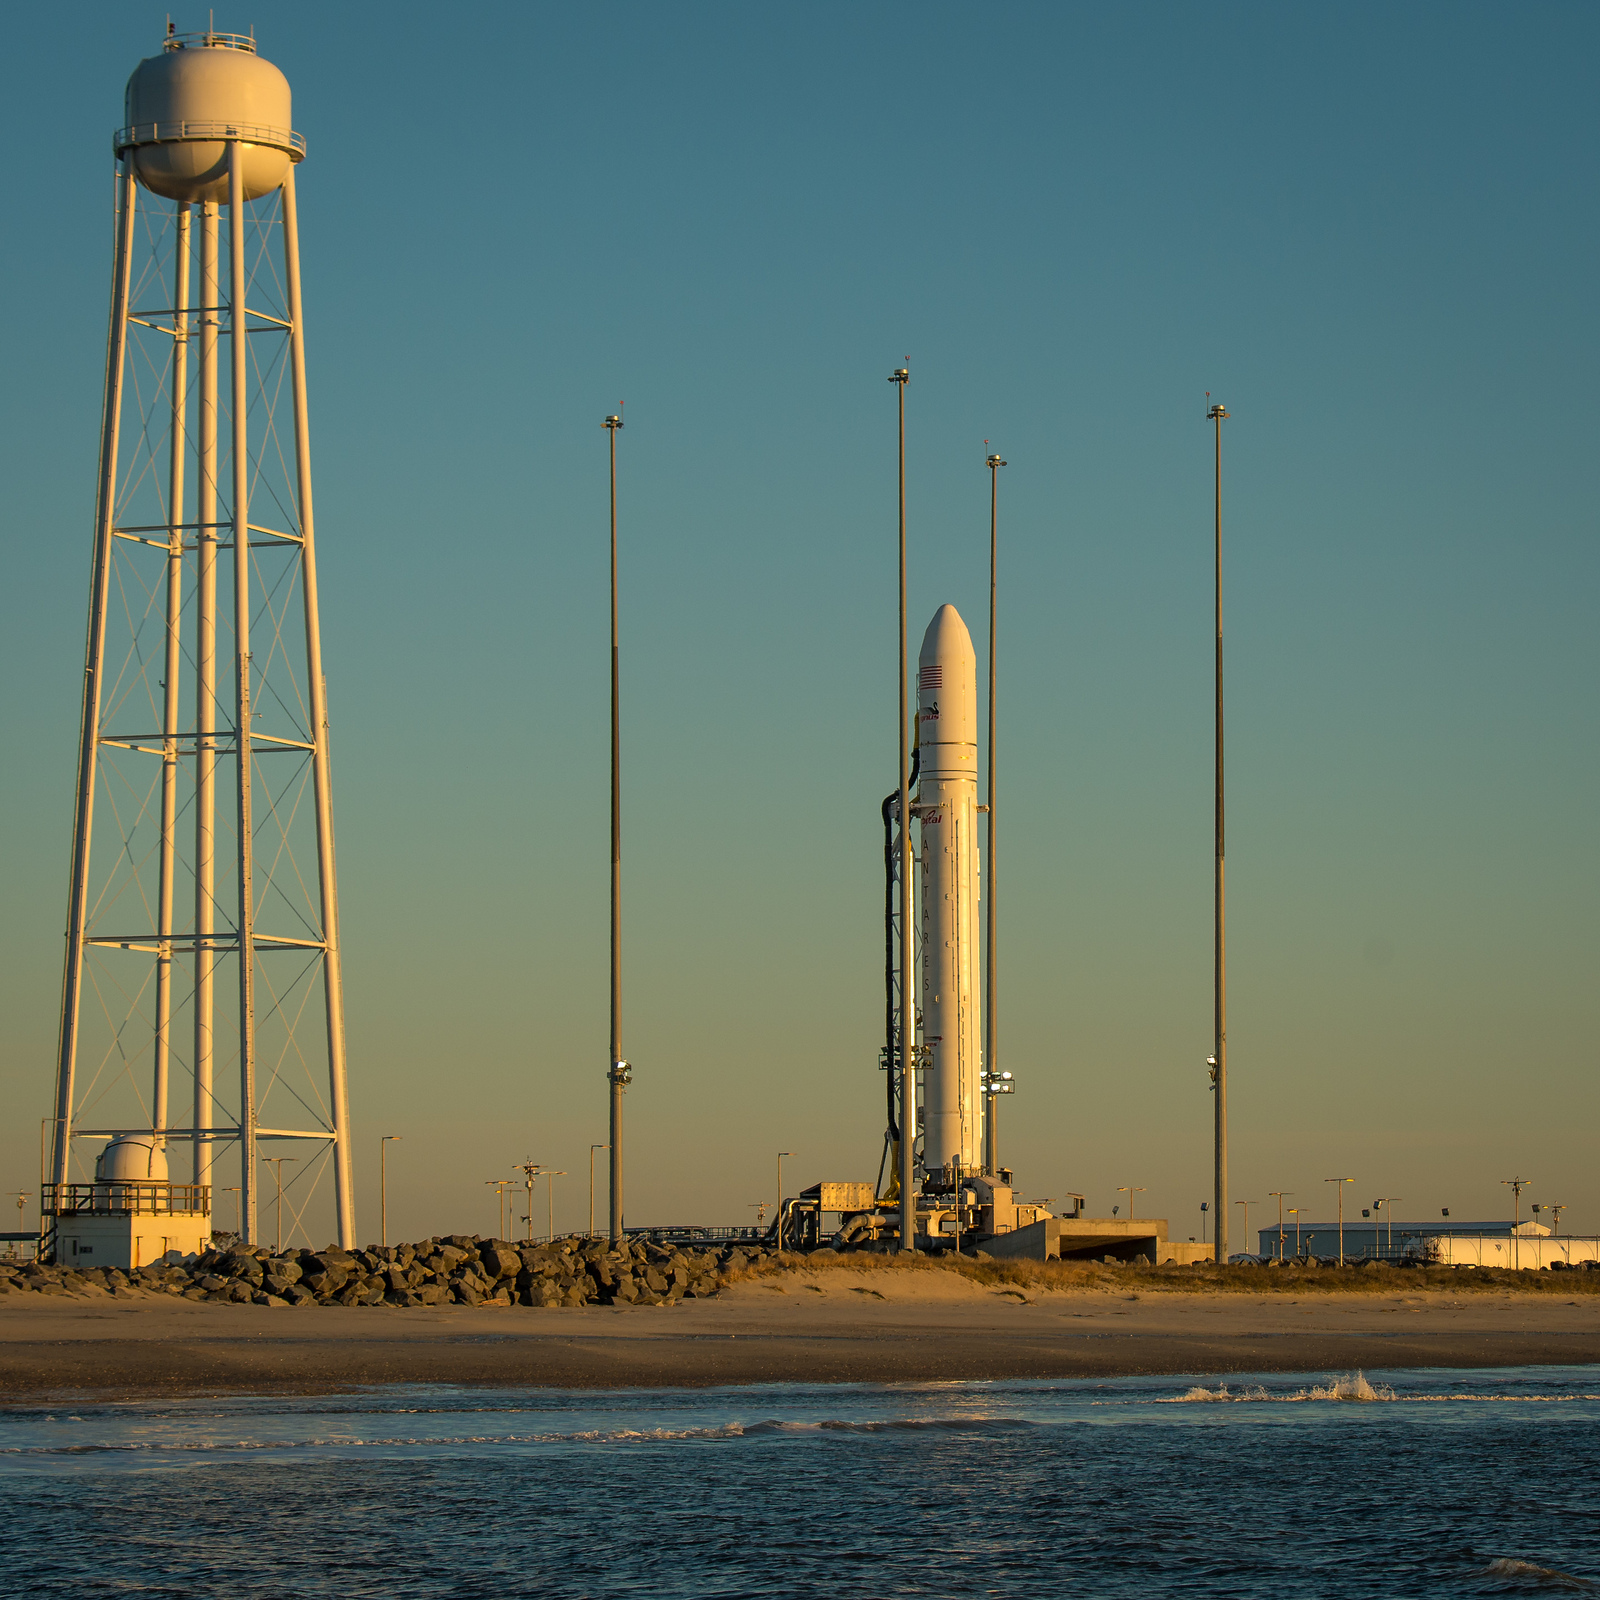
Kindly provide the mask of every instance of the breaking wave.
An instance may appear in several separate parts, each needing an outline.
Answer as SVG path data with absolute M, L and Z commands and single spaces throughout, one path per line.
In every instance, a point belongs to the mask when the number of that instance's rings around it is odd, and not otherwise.
M 1328 1383 L 1306 1387 L 1292 1393 L 1273 1393 L 1261 1386 L 1233 1391 L 1224 1384 L 1213 1390 L 1202 1385 L 1192 1387 L 1181 1396 L 1158 1401 L 1167 1404 L 1216 1403 L 1291 1403 L 1313 1401 L 1365 1402 L 1393 1401 L 1398 1398 L 1392 1387 L 1371 1384 L 1361 1371 L 1331 1379 Z

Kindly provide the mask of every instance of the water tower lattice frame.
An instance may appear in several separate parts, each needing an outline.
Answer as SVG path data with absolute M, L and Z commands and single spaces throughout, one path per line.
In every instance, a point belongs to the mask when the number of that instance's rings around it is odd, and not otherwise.
M 165 202 L 140 186 L 128 149 L 118 149 L 115 252 L 73 835 L 51 1175 L 56 1185 L 73 1181 L 74 1139 L 144 1131 L 191 1150 L 194 1182 L 211 1183 L 220 1146 L 238 1148 L 240 1230 L 248 1243 L 258 1240 L 258 1142 L 306 1139 L 322 1147 L 286 1190 L 296 1230 L 306 1237 L 308 1206 L 331 1167 L 336 1235 L 347 1248 L 355 1242 L 326 684 L 322 670 L 294 166 L 270 194 L 246 198 L 246 140 L 228 137 L 225 201 Z M 174 1084 L 188 1076 L 190 1109 L 174 1114 Z

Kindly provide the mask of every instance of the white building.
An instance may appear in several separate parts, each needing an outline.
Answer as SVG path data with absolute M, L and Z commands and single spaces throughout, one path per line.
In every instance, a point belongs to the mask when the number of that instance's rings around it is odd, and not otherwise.
M 1342 1250 L 1346 1262 L 1370 1259 L 1537 1269 L 1558 1262 L 1573 1267 L 1600 1260 L 1600 1237 L 1552 1234 L 1549 1228 L 1533 1221 L 1406 1223 L 1361 1219 L 1342 1224 Z M 1283 1225 L 1281 1255 L 1292 1258 L 1298 1253 L 1323 1259 L 1339 1257 L 1341 1228 L 1335 1220 Z M 1280 1256 L 1280 1230 L 1276 1224 L 1259 1230 L 1260 1255 L 1274 1259 Z
M 210 1185 L 170 1183 L 165 1152 L 154 1135 L 124 1135 L 112 1140 L 98 1157 L 94 1183 L 47 1184 L 41 1207 L 56 1264 L 81 1268 L 116 1267 L 126 1271 L 153 1263 L 172 1250 L 191 1255 L 209 1248 L 211 1238 Z

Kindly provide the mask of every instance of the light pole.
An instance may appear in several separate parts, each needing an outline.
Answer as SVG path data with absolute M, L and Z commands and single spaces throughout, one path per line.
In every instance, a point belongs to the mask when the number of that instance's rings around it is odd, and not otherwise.
M 1301 1254 L 1301 1242 L 1300 1223 L 1299 1219 L 1302 1213 L 1302 1208 L 1290 1208 L 1289 1214 L 1295 1218 L 1296 1236 L 1296 1248 L 1295 1255 L 1297 1260 Z
M 239 1198 L 240 1188 L 236 1186 L 223 1189 L 223 1193 L 230 1193 L 235 1196 L 236 1222 L 234 1233 L 237 1240 L 241 1230 L 241 1207 Z
M 1291 1196 L 1294 1192 L 1286 1191 L 1270 1191 L 1268 1197 L 1275 1197 L 1278 1201 L 1278 1260 L 1282 1261 L 1284 1252 L 1283 1221 L 1283 1211 L 1282 1200 L 1287 1196 Z
M 1382 1197 L 1374 1201 L 1374 1211 L 1387 1208 L 1387 1215 L 1385 1219 L 1387 1226 L 1387 1241 L 1385 1251 L 1386 1256 L 1392 1255 L 1392 1240 L 1393 1204 L 1404 1197 Z
M 1250 1205 L 1260 1203 L 1241 1200 L 1233 1203 L 1244 1208 L 1243 1223 L 1243 1242 L 1247 1253 L 1249 1253 L 1249 1238 L 1248 1209 Z
M 778 1220 L 778 1227 L 777 1246 L 781 1249 L 783 1244 L 782 1225 L 782 1161 L 785 1156 L 792 1156 L 796 1153 L 790 1151 L 782 1151 L 777 1153 L 777 1208 L 775 1214 Z
M 607 416 L 603 425 L 608 432 L 610 464 L 610 551 L 611 697 L 611 1035 L 608 1072 L 610 1096 L 610 1238 L 614 1245 L 621 1242 L 623 1225 L 623 1094 L 632 1077 L 631 1065 L 622 1057 L 621 996 L 621 871 L 620 742 L 616 442 L 623 423 L 620 405 L 618 414 Z M 531 1178 L 529 1231 L 531 1239 Z
M 524 1174 L 527 1196 L 527 1211 L 525 1219 L 527 1224 L 527 1237 L 530 1244 L 533 1240 L 532 1213 L 532 1197 L 535 1180 L 545 1169 L 538 1163 L 529 1161 L 519 1165 Z
M 275 1221 L 276 1237 L 275 1253 L 281 1255 L 282 1250 L 281 1212 L 283 1193 L 281 1171 L 282 1163 L 295 1161 L 299 1158 L 281 1157 L 277 1158 L 263 1157 L 260 1159 L 274 1166 L 276 1185 L 276 1217 Z
M 1202 1215 L 1202 1243 L 1206 1243 L 1207 1221 L 1209 1203 L 1203 1200 L 1200 1204 L 1200 1208 Z
M 1116 1192 L 1127 1192 L 1129 1196 L 1129 1221 L 1134 1220 L 1134 1197 L 1138 1192 L 1147 1192 L 1143 1186 L 1119 1186 Z
M 988 884 L 986 910 L 986 985 L 984 1065 L 992 1085 L 998 1072 L 997 841 L 996 808 L 997 608 L 997 471 L 1008 464 L 996 453 L 986 458 L 991 474 L 991 510 L 988 702 L 987 818 L 986 831 Z M 983 1095 L 985 1114 L 985 1175 L 998 1178 L 998 1094 L 993 1092 Z
M 914 1252 L 916 1205 L 912 1189 L 916 1130 L 915 1051 L 915 1000 L 912 990 L 914 932 L 911 925 L 911 867 L 908 730 L 907 723 L 907 636 L 905 426 L 904 400 L 910 371 L 904 367 L 895 370 L 887 380 L 896 386 L 898 405 L 898 680 L 899 870 L 901 915 L 899 1007 L 899 1052 L 901 1077 L 899 1175 L 900 1203 L 900 1247 L 903 1252 Z
M 387 1247 L 386 1200 L 386 1143 L 400 1140 L 404 1136 L 382 1136 L 380 1143 L 380 1245 Z
M 513 1180 L 485 1180 L 485 1186 L 495 1187 L 499 1204 L 499 1221 L 500 1237 L 508 1237 L 505 1232 L 505 1205 L 507 1193 L 515 1186 Z M 513 1209 L 513 1226 L 515 1221 L 515 1214 Z
M 1513 1252 L 1513 1270 L 1520 1270 L 1519 1228 L 1520 1224 L 1520 1193 L 1531 1181 L 1517 1177 L 1510 1180 L 1502 1180 L 1502 1184 L 1513 1188 L 1514 1198 L 1514 1224 L 1512 1232 Z
M 1559 1213 L 1568 1207 L 1565 1202 L 1560 1204 L 1552 1204 L 1549 1208 L 1552 1214 L 1552 1237 L 1559 1237 Z
M 1221 404 L 1212 405 L 1206 413 L 1215 430 L 1215 695 L 1214 978 L 1214 1051 L 1210 1061 L 1214 1098 L 1214 1196 L 1217 1225 L 1215 1255 L 1218 1262 L 1226 1262 L 1228 1205 L 1226 1034 L 1225 899 L 1225 823 L 1221 487 L 1221 422 L 1229 415 Z
M 591 1144 L 589 1158 L 589 1238 L 594 1237 L 594 1158 L 596 1151 L 610 1148 L 603 1144 Z
M 1342 1208 L 1342 1202 L 1343 1184 L 1355 1182 L 1353 1178 L 1330 1178 L 1323 1181 L 1337 1185 L 1338 1205 L 1338 1262 L 1341 1268 L 1344 1264 L 1344 1250 Z
M 543 1174 L 547 1179 L 548 1225 L 548 1238 L 550 1242 L 554 1243 L 553 1212 L 553 1181 L 556 1177 L 568 1175 L 565 1171 L 547 1171 Z

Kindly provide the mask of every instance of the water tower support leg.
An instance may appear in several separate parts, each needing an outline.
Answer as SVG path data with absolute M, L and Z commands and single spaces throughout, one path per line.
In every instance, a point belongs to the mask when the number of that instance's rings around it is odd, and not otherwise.
M 82 711 L 58 1062 L 52 1177 L 57 1185 L 70 1181 L 70 1147 L 76 1056 L 85 951 L 88 880 L 97 762 L 106 620 L 116 502 L 116 482 L 136 187 L 131 172 L 125 168 L 119 182 L 120 207 L 112 292 L 92 580 Z
M 241 1084 L 239 1122 L 241 1158 L 241 1230 L 244 1243 L 258 1243 L 256 1056 L 254 1005 L 253 784 L 249 572 L 248 333 L 247 329 L 243 152 L 239 141 L 229 141 L 230 347 L 232 391 L 232 533 L 234 549 L 235 711 L 237 767 L 239 1042 Z
M 215 950 L 210 946 L 215 926 L 215 788 L 217 715 L 216 672 L 218 341 L 218 206 L 206 201 L 201 208 L 197 437 L 196 708 L 194 1038 L 194 1128 L 201 1131 L 215 1126 L 213 1098 Z M 197 1184 L 211 1185 L 214 1142 L 197 1134 L 193 1144 L 193 1180 Z
M 324 945 L 324 982 L 331 1099 L 335 1138 L 333 1154 L 336 1212 L 341 1247 L 355 1247 L 351 1150 L 334 839 L 326 685 L 322 666 L 314 537 L 314 524 L 295 181 L 292 167 L 281 191 L 293 395 L 295 457 L 299 506 L 307 661 L 313 741 L 315 823 L 317 836 L 320 904 Z
M 157 957 L 154 1084 L 152 1126 L 157 1133 L 168 1127 L 172 991 L 172 948 L 176 851 L 176 813 L 179 766 L 178 748 L 181 668 L 180 630 L 182 605 L 188 355 L 188 304 L 190 269 L 190 206 L 179 205 L 175 223 L 174 304 L 174 343 L 170 381 L 171 397 L 167 580 Z

